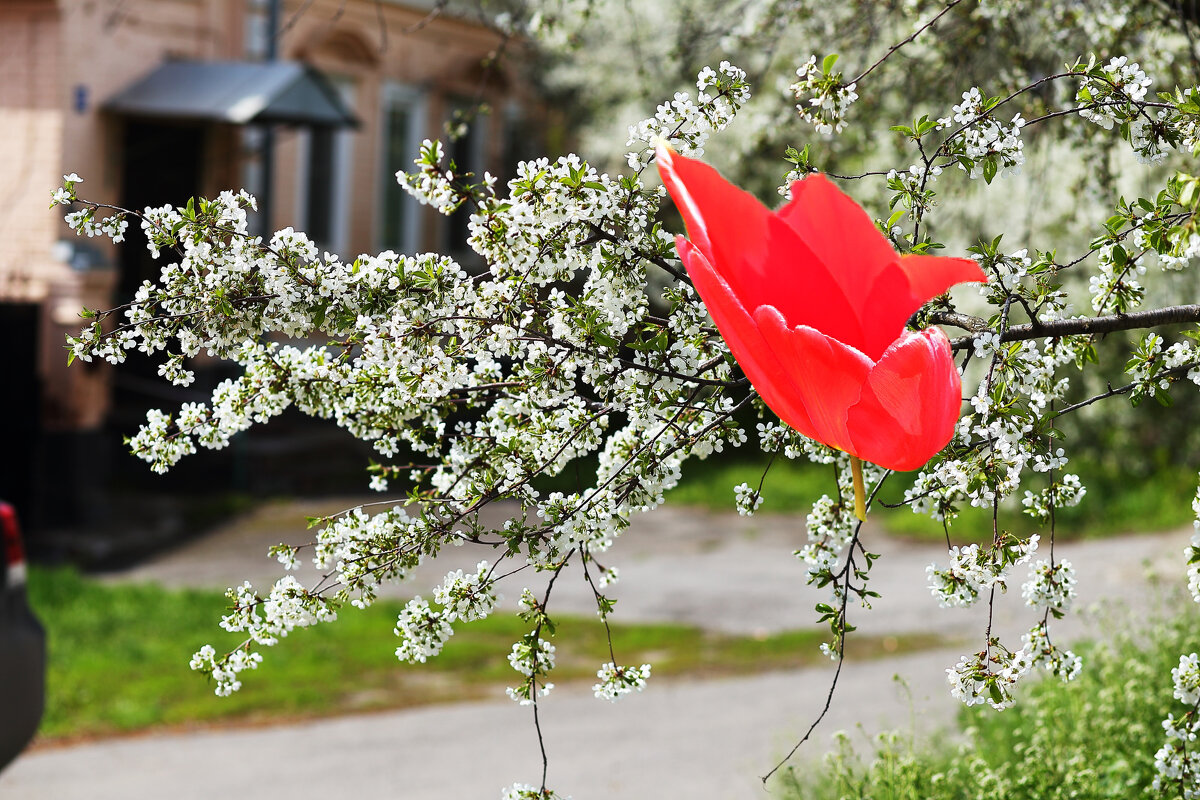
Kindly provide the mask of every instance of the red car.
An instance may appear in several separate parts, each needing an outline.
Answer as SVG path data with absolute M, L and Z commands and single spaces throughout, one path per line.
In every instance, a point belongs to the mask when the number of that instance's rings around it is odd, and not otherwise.
M 43 714 L 46 655 L 44 630 L 28 605 L 25 586 L 26 576 L 26 560 L 16 513 L 11 505 L 0 500 L 0 770 L 7 766 L 24 748 L 35 734 Z

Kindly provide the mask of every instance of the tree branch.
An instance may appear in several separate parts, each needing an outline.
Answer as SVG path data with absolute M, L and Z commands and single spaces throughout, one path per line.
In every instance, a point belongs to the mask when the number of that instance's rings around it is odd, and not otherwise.
M 1038 321 L 1009 327 L 1000 334 L 1000 342 L 1022 341 L 1039 338 L 1052 338 L 1074 335 L 1107 333 L 1125 330 L 1152 328 L 1163 325 L 1200 322 L 1200 304 L 1189 304 L 1135 312 L 1098 317 L 1085 317 L 1047 322 Z M 953 350 L 962 350 L 972 346 L 975 339 L 982 333 L 993 332 L 984 319 L 955 312 L 934 312 L 927 317 L 931 323 L 949 325 L 971 331 L 969 335 L 952 339 Z

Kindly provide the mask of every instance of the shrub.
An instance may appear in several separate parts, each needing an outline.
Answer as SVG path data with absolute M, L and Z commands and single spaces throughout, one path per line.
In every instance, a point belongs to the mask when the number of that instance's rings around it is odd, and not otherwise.
M 1184 709 L 1171 695 L 1171 687 L 1158 678 L 1178 665 L 1179 653 L 1200 650 L 1200 615 L 1191 613 L 1145 626 L 1150 632 L 1124 633 L 1107 642 L 1079 648 L 1087 666 L 1076 680 L 1066 683 L 1050 678 L 1034 683 L 1016 705 L 999 713 L 983 705 L 963 709 L 960 717 L 966 740 L 957 746 L 913 738 L 893 731 L 876 736 L 874 756 L 863 756 L 846 733 L 834 734 L 835 748 L 816 771 L 793 767 L 783 776 L 784 797 L 806 800 L 869 798 L 876 800 L 1029 800 L 1123 798 L 1159 795 L 1152 789 L 1156 773 L 1153 753 L 1163 744 L 1162 708 L 1171 708 L 1178 716 Z M 1163 797 L 1183 797 L 1180 786 L 1165 788 Z

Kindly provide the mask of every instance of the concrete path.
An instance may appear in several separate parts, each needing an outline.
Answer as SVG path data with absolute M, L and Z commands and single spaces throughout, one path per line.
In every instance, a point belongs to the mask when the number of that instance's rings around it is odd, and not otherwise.
M 20 758 L 0 780 L 0 798 L 7 800 L 122 800 L 239 797 L 262 800 L 398 798 L 404 800 L 499 800 L 501 788 L 515 781 L 540 783 L 541 763 L 530 710 L 504 700 L 330 719 L 289 726 L 117 739 L 73 748 L 35 752 Z M 541 713 L 550 759 L 549 784 L 579 800 L 768 798 L 759 779 L 791 745 L 822 705 L 832 671 L 825 669 L 720 681 L 660 683 L 641 695 L 611 705 L 583 692 L 553 694 L 543 702 Z M 876 664 L 851 665 L 844 672 L 839 701 L 814 744 L 824 749 L 830 733 L 861 721 L 870 726 L 908 723 L 908 707 L 889 678 L 894 670 L 914 680 L 923 729 L 951 718 L 955 706 L 943 690 L 939 669 L 956 654 L 947 652 L 896 659 L 884 671 Z
M 732 633 L 770 633 L 813 626 L 813 604 L 829 599 L 827 591 L 807 586 L 805 567 L 791 554 L 805 543 L 804 518 L 778 515 L 747 517 L 667 507 L 636 518 L 603 561 L 620 569 L 621 581 L 608 592 L 618 600 L 616 618 L 627 621 L 674 621 Z M 333 513 L 376 498 L 364 497 L 270 503 L 206 536 L 127 571 L 108 575 L 107 580 L 222 589 L 246 581 L 267 589 L 283 572 L 266 554 L 271 544 L 311 542 L 304 517 Z M 886 535 L 872 519 L 866 523 L 863 539 L 868 549 L 882 554 L 872 573 L 871 584 L 882 596 L 871 610 L 856 611 L 854 622 L 866 633 L 983 633 L 988 609 L 940 609 L 926 587 L 926 565 L 948 563 L 944 544 L 906 542 Z M 1073 561 L 1080 579 L 1078 608 L 1143 606 L 1151 600 L 1145 589 L 1152 579 L 1180 581 L 1185 569 L 1182 555 L 1191 534 L 1191 528 L 1163 534 L 1145 534 L 1057 545 L 1056 557 Z M 450 569 L 472 570 L 479 560 L 495 558 L 492 549 L 466 546 L 450 549 L 420 567 L 408 582 L 388 585 L 381 594 L 394 597 L 426 596 Z M 568 569 L 556 583 L 551 608 L 561 613 L 593 615 L 596 607 L 581 571 Z M 1002 630 L 1024 631 L 1033 622 L 1019 595 L 1025 568 L 1017 568 L 1012 592 L 997 603 L 996 622 Z M 543 588 L 547 576 L 520 572 L 502 586 L 506 606 L 514 609 L 522 587 Z M 499 503 L 489 510 L 497 527 L 513 508 Z M 316 581 L 315 570 L 302 569 L 297 576 L 309 586 Z M 1081 620 L 1063 620 L 1068 629 Z
M 501 700 L 339 718 L 284 726 L 141 736 L 30 752 L 0 777 L 0 800 L 199 798 L 225 792 L 263 800 L 302 798 L 499 798 L 501 787 L 516 781 L 539 783 L 541 767 L 530 709 Z M 577 798 L 718 800 L 766 796 L 759 779 L 804 731 L 825 701 L 831 666 L 726 680 L 652 682 L 645 693 L 611 704 L 595 700 L 585 687 L 557 690 L 540 707 L 550 756 L 550 785 Z M 804 586 L 804 568 L 790 555 L 803 541 L 802 520 L 780 517 L 739 518 L 666 508 L 642 519 L 617 544 L 610 559 L 623 573 L 615 592 L 621 620 L 675 620 L 726 631 L 753 633 L 808 627 L 823 593 Z M 864 735 L 892 726 L 927 731 L 950 725 L 957 706 L 946 693 L 944 671 L 961 653 L 956 649 L 846 665 L 831 712 L 798 764 L 826 750 L 831 733 L 862 723 Z M 277 576 L 277 567 L 262 555 L 269 543 L 305 541 L 302 516 L 352 505 L 352 500 L 316 504 L 268 506 L 206 538 L 109 580 L 156 580 L 168 585 L 223 586 L 246 579 L 266 584 Z M 1080 573 L 1080 609 L 1059 633 L 1077 637 L 1106 614 L 1146 611 L 1155 600 L 1147 575 L 1178 582 L 1189 531 L 1061 545 L 1057 555 L 1074 561 Z M 941 610 L 925 590 L 924 568 L 931 561 L 945 562 L 944 548 L 900 542 L 869 529 L 869 548 L 883 552 L 872 579 L 883 597 L 871 611 L 859 610 L 853 620 L 863 632 L 882 635 L 930 630 L 981 638 L 987 610 Z M 471 566 L 486 554 L 456 549 L 421 570 L 412 586 L 392 590 L 400 595 L 424 593 L 449 569 Z M 582 577 L 567 575 L 556 586 L 553 602 L 558 611 L 594 613 Z M 997 608 L 996 625 L 1013 640 L 1032 622 L 1015 589 Z M 515 599 L 522 585 L 515 582 L 504 594 Z M 909 689 L 901 692 L 895 674 Z

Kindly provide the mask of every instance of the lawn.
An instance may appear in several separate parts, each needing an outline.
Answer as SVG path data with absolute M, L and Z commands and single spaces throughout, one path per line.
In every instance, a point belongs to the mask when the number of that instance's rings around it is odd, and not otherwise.
M 1092 538 L 1132 532 L 1156 532 L 1188 525 L 1194 517 L 1189 503 L 1196 491 L 1196 470 L 1184 467 L 1165 467 L 1145 478 L 1086 464 L 1073 465 L 1088 491 L 1079 507 L 1060 509 L 1056 515 L 1056 534 L 1068 539 Z M 756 487 L 762 481 L 763 502 L 758 513 L 806 514 L 816 498 L 835 490 L 833 467 L 777 458 L 767 470 L 768 459 L 764 458 L 695 462 L 686 464 L 682 483 L 667 495 L 668 503 L 724 511 L 734 511 L 734 486 L 744 482 Z M 876 504 L 870 517 L 896 535 L 924 540 L 944 540 L 943 525 L 923 515 L 916 515 L 906 508 L 889 509 Z M 956 542 L 991 541 L 991 511 L 967 507 L 951 525 L 950 536 Z M 998 520 L 1001 528 L 1020 535 L 1046 532 L 1044 526 L 1022 512 L 1018 503 L 1001 506 Z M 890 503 L 902 502 L 904 489 L 911 484 L 912 473 L 890 476 L 878 499 Z
M 216 698 L 207 679 L 187 668 L 189 656 L 204 642 L 228 648 L 240 641 L 216 627 L 227 601 L 219 591 L 166 590 L 155 585 L 102 584 L 66 569 L 35 569 L 29 579 L 31 601 L 48 629 L 50 648 L 47 711 L 40 737 L 51 740 L 129 732 L 151 727 L 273 720 L 504 696 L 503 688 L 518 681 L 506 658 L 512 643 L 527 631 L 527 625 L 512 614 L 460 626 L 442 654 L 421 667 L 399 663 L 394 655 L 396 639 L 391 630 L 402 603 L 383 600 L 364 612 L 347 607 L 336 623 L 298 631 L 277 646 L 263 650 L 265 663 L 256 671 L 244 674 L 244 688 L 230 698 Z M 612 626 L 614 650 L 625 664 L 653 663 L 652 682 L 672 677 L 709 677 L 796 668 L 820 662 L 821 631 L 797 631 L 765 637 L 743 637 L 706 632 L 688 626 L 620 624 Z M 592 684 L 599 665 L 610 660 L 602 625 L 594 618 L 558 618 L 556 684 Z M 907 651 L 942 643 L 931 635 L 881 638 L 854 637 L 850 653 L 855 659 Z

